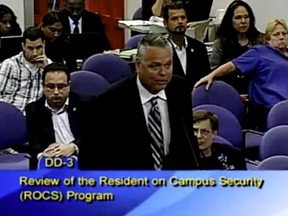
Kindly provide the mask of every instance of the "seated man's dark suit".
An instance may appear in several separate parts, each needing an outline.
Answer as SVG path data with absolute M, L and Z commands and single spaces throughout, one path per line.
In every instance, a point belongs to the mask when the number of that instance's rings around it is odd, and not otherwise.
M 96 99 L 90 109 L 92 110 L 86 118 L 87 124 L 84 135 L 81 140 L 79 159 L 79 165 L 81 169 L 105 169 L 154 170 L 152 152 L 150 144 L 150 137 L 148 131 L 144 113 L 136 80 L 137 76 L 135 75 L 113 85 L 110 89 Z M 198 169 L 198 164 L 199 153 L 197 141 L 194 136 L 190 136 L 192 129 L 192 117 L 191 96 L 189 90 L 185 87 L 185 80 L 173 79 L 167 86 L 165 90 L 167 98 L 171 135 L 169 153 L 163 166 L 163 169 Z M 90 122 L 88 127 L 88 121 Z
M 186 47 L 187 63 L 186 71 L 186 75 L 185 75 L 179 58 L 173 46 L 173 75 L 179 75 L 185 77 L 188 83 L 188 85 L 191 91 L 193 89 L 194 85 L 197 81 L 211 72 L 209 60 L 207 52 L 207 50 L 204 44 L 197 40 L 189 37 L 185 37 L 187 38 L 188 46 Z
M 101 20 L 101 18 L 98 14 L 88 11 L 84 9 L 81 15 L 82 21 L 82 33 L 98 33 L 103 34 L 104 40 L 106 44 L 105 45 L 105 50 L 110 50 L 110 44 L 105 31 L 105 28 Z M 61 12 L 63 19 L 62 24 L 63 22 L 63 33 L 71 33 L 71 31 L 69 19 L 69 12 L 65 9 L 64 8 Z
M 54 131 L 51 111 L 45 106 L 45 98 L 44 96 L 38 100 L 27 105 L 25 109 L 26 115 L 27 126 L 29 143 L 29 153 L 31 154 L 32 158 L 29 166 L 33 169 L 37 168 L 37 155 L 42 152 L 51 144 L 55 142 L 55 136 Z M 78 109 L 80 108 L 81 100 L 79 96 L 73 93 L 70 93 L 69 98 L 69 103 L 67 109 L 70 126 L 71 131 L 75 139 L 74 143 L 78 146 L 80 143 L 80 135 L 79 129 L 80 129 L 78 124 L 80 120 Z

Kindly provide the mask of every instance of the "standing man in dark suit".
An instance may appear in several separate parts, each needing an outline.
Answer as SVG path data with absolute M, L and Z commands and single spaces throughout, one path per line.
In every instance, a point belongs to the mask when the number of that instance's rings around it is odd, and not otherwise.
M 43 75 L 43 82 L 44 96 L 38 100 L 27 105 L 25 110 L 26 112 L 28 136 L 30 153 L 32 157 L 31 163 L 31 168 L 36 168 L 38 158 L 42 156 L 47 157 L 57 156 L 56 157 L 64 156 L 68 157 L 74 154 L 78 154 L 78 146 L 80 142 L 79 135 L 79 129 L 77 126 L 78 120 L 78 107 L 80 103 L 80 98 L 76 95 L 70 92 L 70 74 L 65 66 L 59 63 L 52 63 L 44 68 Z
M 189 87 L 192 91 L 194 85 L 202 76 L 210 73 L 210 65 L 208 56 L 206 48 L 204 44 L 197 40 L 189 37 L 185 36 L 187 25 L 187 18 L 185 10 L 183 4 L 180 2 L 174 2 L 164 6 L 163 11 L 164 24 L 169 34 L 169 39 L 172 45 L 173 51 L 173 75 L 179 75 L 185 77 L 188 82 Z
M 104 26 L 101 20 L 101 17 L 97 14 L 89 11 L 85 9 L 85 0 L 66 0 L 65 3 L 65 7 L 61 12 L 63 15 L 63 33 L 73 33 L 77 34 L 86 33 L 97 33 L 102 34 L 104 38 L 103 40 L 106 41 L 105 50 L 109 50 L 110 48 L 110 44 L 108 39 L 106 35 Z
M 168 40 L 165 36 L 154 34 L 148 34 L 141 40 L 138 50 L 136 66 L 137 74 L 134 75 L 117 83 L 96 99 L 94 103 L 91 107 L 92 112 L 88 113 L 86 124 L 89 125 L 84 131 L 82 143 L 80 148 L 79 163 L 81 169 L 136 169 L 143 170 L 192 169 L 197 169 L 199 157 L 197 139 L 192 134 L 192 116 L 191 96 L 190 91 L 186 88 L 185 81 L 181 79 L 172 78 L 172 50 Z

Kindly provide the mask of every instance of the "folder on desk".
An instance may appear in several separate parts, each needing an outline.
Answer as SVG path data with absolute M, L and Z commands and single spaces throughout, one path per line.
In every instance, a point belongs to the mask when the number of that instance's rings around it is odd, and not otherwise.
M 129 49 L 127 50 L 123 50 L 119 53 L 119 57 L 123 59 L 133 60 L 134 58 L 135 56 L 136 58 L 137 53 L 137 49 Z
M 150 21 L 138 20 L 119 20 L 118 23 L 122 25 L 129 26 L 147 26 L 151 25 L 151 22 Z

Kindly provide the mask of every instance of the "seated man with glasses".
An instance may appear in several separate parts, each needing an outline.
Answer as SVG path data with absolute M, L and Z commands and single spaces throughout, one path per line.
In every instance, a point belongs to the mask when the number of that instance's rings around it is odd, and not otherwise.
M 52 63 L 44 68 L 42 79 L 43 81 L 44 96 L 38 100 L 27 105 L 25 109 L 26 113 L 29 144 L 29 152 L 32 156 L 31 163 L 31 168 L 34 169 L 37 167 L 37 160 L 41 157 L 59 157 L 64 156 L 68 157 L 74 154 L 78 155 L 78 146 L 80 141 L 79 136 L 79 114 L 78 109 L 81 101 L 79 96 L 70 92 L 70 75 L 66 66 L 59 63 Z
M 200 110 L 193 113 L 193 123 L 194 133 L 197 138 L 199 146 L 200 154 L 200 165 L 202 169 L 221 169 L 234 170 L 232 169 L 241 170 L 246 169 L 245 160 L 241 155 L 239 151 L 232 146 L 222 144 L 214 143 L 213 139 L 216 134 L 217 136 L 218 124 L 218 117 L 210 112 Z

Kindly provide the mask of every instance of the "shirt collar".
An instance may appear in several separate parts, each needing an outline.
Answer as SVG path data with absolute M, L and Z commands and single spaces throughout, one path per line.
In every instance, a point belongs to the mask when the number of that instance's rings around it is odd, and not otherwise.
M 174 43 L 172 39 L 169 39 L 173 47 L 173 48 L 181 50 L 183 48 L 181 47 L 180 47 Z M 184 36 L 184 48 L 186 49 L 188 46 L 188 42 L 186 36 Z
M 57 111 L 51 108 L 48 103 L 46 99 L 45 102 L 45 107 L 49 109 L 51 111 L 53 112 L 51 113 L 60 114 L 66 111 L 67 108 L 69 103 L 69 98 L 67 98 L 63 106 Z
M 148 102 L 154 97 L 156 97 L 156 96 L 165 101 L 167 100 L 166 94 L 164 90 L 159 91 L 157 94 L 152 94 L 144 87 L 140 81 L 139 76 L 137 76 L 137 86 L 139 90 L 141 101 L 142 105 L 146 104 Z

